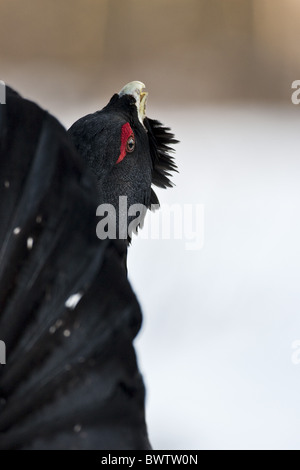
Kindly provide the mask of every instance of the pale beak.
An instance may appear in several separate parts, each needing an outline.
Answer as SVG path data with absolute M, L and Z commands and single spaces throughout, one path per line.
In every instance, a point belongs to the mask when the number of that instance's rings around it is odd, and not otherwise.
M 147 102 L 148 94 L 145 90 L 145 86 L 142 82 L 136 81 L 132 81 L 123 87 L 119 94 L 120 97 L 124 95 L 130 95 L 134 97 L 136 101 L 137 111 L 139 120 L 144 127 L 144 120 L 146 116 L 146 106 Z

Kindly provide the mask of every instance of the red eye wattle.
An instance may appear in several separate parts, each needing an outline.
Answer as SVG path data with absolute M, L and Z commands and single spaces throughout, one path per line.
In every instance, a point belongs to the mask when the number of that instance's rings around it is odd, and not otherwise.
M 121 139 L 120 154 L 116 164 L 120 163 L 123 160 L 127 153 L 131 153 L 134 151 L 135 145 L 135 140 L 134 133 L 129 123 L 127 123 L 122 126 L 121 135 Z

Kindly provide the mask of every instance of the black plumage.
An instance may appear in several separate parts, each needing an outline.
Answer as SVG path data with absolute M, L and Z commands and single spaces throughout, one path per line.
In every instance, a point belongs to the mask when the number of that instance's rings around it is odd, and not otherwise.
M 164 127 L 159 121 L 150 119 L 138 112 L 143 100 L 143 84 L 139 82 L 133 82 L 124 87 L 126 93 L 115 94 L 107 105 L 100 111 L 81 118 L 69 128 L 69 133 L 79 153 L 86 161 L 96 177 L 98 193 L 98 203 L 110 203 L 118 210 L 119 206 L 119 196 L 128 196 L 128 205 L 141 204 L 150 209 L 152 204 L 159 204 L 158 198 L 151 187 L 152 184 L 162 188 L 171 187 L 172 183 L 169 178 L 176 168 L 172 154 L 174 152 L 172 145 L 178 142 L 174 137 L 169 128 Z M 120 152 L 122 127 L 127 125 L 128 122 L 135 138 L 135 148 L 120 163 L 116 164 Z M 128 217 L 127 222 L 128 226 L 134 217 Z M 141 224 L 145 215 L 145 211 L 141 216 Z M 147 104 L 142 103 L 143 107 Z M 130 90 L 134 95 L 130 94 Z
M 142 317 L 139 305 L 128 281 L 124 267 L 127 245 L 123 240 L 98 240 L 95 234 L 96 207 L 99 202 L 116 201 L 109 191 L 127 193 L 120 186 L 120 180 L 113 186 L 115 149 L 118 155 L 120 143 L 116 136 L 120 117 L 117 111 L 104 118 L 105 127 L 99 126 L 98 115 L 80 120 L 70 132 L 81 156 L 77 153 L 67 133 L 57 120 L 33 103 L 22 98 L 11 89 L 7 89 L 7 104 L 0 107 L 0 339 L 7 344 L 7 364 L 0 367 L 0 449 L 150 449 L 145 420 L 143 380 L 139 372 L 132 343 L 141 326 Z M 166 170 L 174 169 L 174 162 L 167 157 L 168 142 L 174 138 L 157 123 L 149 120 L 146 125 L 148 133 L 131 120 L 139 145 L 150 135 L 150 148 L 144 160 L 152 163 L 147 171 L 147 185 L 137 193 L 148 201 L 152 178 L 168 186 Z M 95 144 L 100 146 L 99 153 L 95 152 Z M 110 103 L 119 100 L 115 95 Z M 86 131 L 87 139 L 80 138 Z

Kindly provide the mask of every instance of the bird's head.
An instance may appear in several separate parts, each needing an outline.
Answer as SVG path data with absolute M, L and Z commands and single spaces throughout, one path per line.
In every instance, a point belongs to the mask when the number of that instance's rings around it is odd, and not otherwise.
M 85 160 L 96 177 L 99 196 L 98 204 L 111 204 L 116 209 L 117 217 L 117 224 L 119 224 L 120 196 L 126 196 L 128 207 L 138 204 L 148 208 L 159 203 L 156 195 L 151 187 L 152 183 L 162 188 L 171 187 L 170 172 L 177 170 L 174 161 L 172 144 L 177 143 L 169 128 L 164 127 L 159 121 L 147 118 L 146 113 L 147 94 L 143 83 L 135 81 L 126 85 L 118 94 L 114 94 L 108 104 L 100 111 L 83 117 L 74 123 L 68 131 L 79 153 Z M 127 229 L 129 224 L 135 217 L 127 214 L 126 223 Z M 140 223 L 145 215 L 145 211 L 140 216 Z

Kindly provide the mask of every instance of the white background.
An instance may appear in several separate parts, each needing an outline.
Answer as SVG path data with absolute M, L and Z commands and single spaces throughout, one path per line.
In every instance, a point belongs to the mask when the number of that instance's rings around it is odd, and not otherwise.
M 300 449 L 300 366 L 292 363 L 292 343 L 300 338 L 300 286 L 300 108 L 292 105 L 285 108 L 248 106 L 161 110 L 155 110 L 155 116 L 172 127 L 181 144 L 177 146 L 177 160 L 180 172 L 174 179 L 177 188 L 158 192 L 161 202 L 205 204 L 204 247 L 199 251 L 186 251 L 184 241 L 149 240 L 135 239 L 129 254 L 129 276 L 143 308 L 145 325 L 136 342 L 140 364 L 147 387 L 147 418 L 152 445 L 157 449 Z

